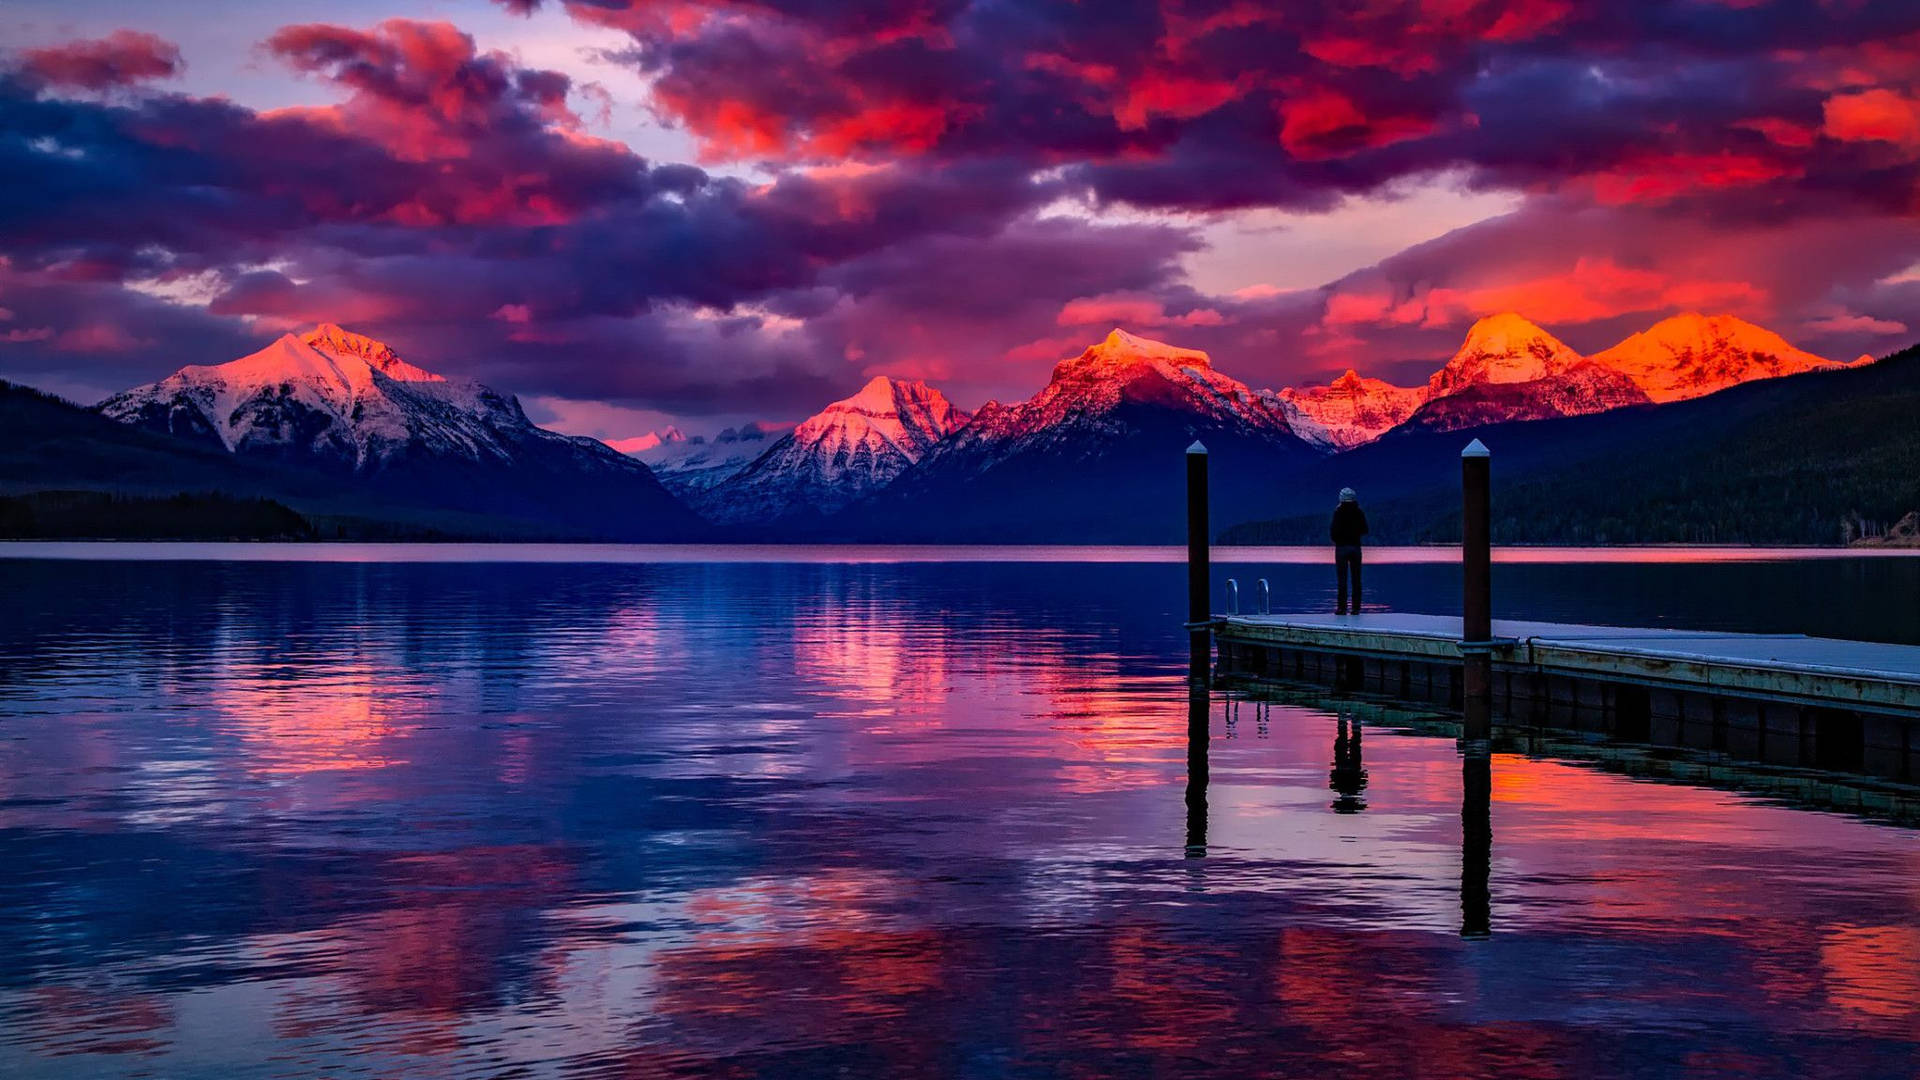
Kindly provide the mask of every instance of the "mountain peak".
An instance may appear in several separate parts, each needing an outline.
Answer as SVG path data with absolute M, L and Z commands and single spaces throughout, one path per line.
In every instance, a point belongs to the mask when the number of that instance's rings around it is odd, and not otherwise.
M 330 322 L 320 324 L 312 331 L 296 340 L 309 347 L 338 358 L 356 358 L 391 378 L 412 382 L 432 382 L 445 381 L 443 377 L 407 363 L 388 345 L 370 337 L 350 331 Z
M 1207 369 L 1212 366 L 1207 352 L 1174 346 L 1164 342 L 1136 335 L 1115 327 L 1103 341 L 1086 351 L 1110 362 L 1143 362 L 1166 361 L 1178 366 Z
M 696 498 L 702 508 L 717 521 L 770 521 L 794 514 L 829 513 L 888 483 L 920 459 L 938 442 L 967 424 L 972 416 L 954 406 L 938 389 L 918 380 L 898 380 L 883 375 L 873 377 L 855 394 L 832 403 L 806 420 L 741 470 Z M 765 437 L 761 427 L 754 427 L 753 437 Z
M 636 456 L 669 445 L 688 443 L 688 438 L 677 426 L 669 425 L 663 429 L 649 432 L 640 436 L 607 443 L 621 453 L 631 456 Z
M 1544 339 L 1558 344 L 1557 340 L 1536 324 L 1515 312 L 1510 311 L 1485 316 L 1474 323 L 1468 331 L 1462 349 L 1477 349 L 1484 352 L 1507 352 L 1526 347 L 1533 342 Z
M 1189 381 L 1197 376 L 1204 380 L 1212 371 L 1211 359 L 1204 351 L 1182 348 L 1115 328 L 1105 339 L 1089 347 L 1077 356 L 1062 360 L 1054 368 L 1049 382 L 1094 385 L 1125 382 L 1151 372 L 1173 381 Z
M 866 426 L 891 441 L 898 437 L 908 437 L 913 432 L 937 432 L 936 439 L 964 421 L 967 414 L 956 409 L 938 389 L 918 380 L 897 380 L 884 375 L 876 375 L 855 394 L 832 403 L 796 427 L 794 434 L 803 441 L 817 438 L 829 428 L 846 429 L 857 417 L 869 422 Z
M 1427 393 L 1431 399 L 1450 395 L 1472 386 L 1492 384 L 1527 383 L 1563 375 L 1583 361 L 1581 355 L 1532 322 L 1515 313 L 1507 312 L 1482 318 L 1471 326 L 1460 349 L 1429 381 Z
M 1277 395 L 1295 432 L 1311 443 L 1324 449 L 1344 450 L 1370 442 L 1408 418 L 1424 400 L 1423 389 L 1399 387 L 1378 379 L 1362 376 L 1351 368 L 1324 386 L 1283 388 Z
M 825 412 L 856 412 L 868 415 L 897 415 L 908 403 L 934 401 L 945 402 L 944 395 L 926 383 L 915 380 L 897 380 L 885 375 L 875 375 L 856 394 L 828 405 Z
M 1799 349 L 1774 332 L 1731 315 L 1706 316 L 1692 311 L 1674 315 L 1594 356 L 1593 360 L 1628 375 L 1654 402 L 1671 402 L 1700 396 L 1748 381 L 1840 366 L 1831 361 Z

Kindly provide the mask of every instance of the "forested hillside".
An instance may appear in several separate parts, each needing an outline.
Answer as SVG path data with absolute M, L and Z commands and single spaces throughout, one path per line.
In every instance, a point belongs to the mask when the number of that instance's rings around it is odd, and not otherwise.
M 1694 543 L 1835 544 L 1843 542 L 1843 522 L 1851 515 L 1889 523 L 1920 507 L 1920 346 L 1858 369 L 1813 373 L 1738 387 L 1697 401 L 1563 420 L 1454 432 L 1443 441 L 1425 435 L 1394 438 L 1323 463 L 1302 482 L 1311 491 L 1338 486 L 1343 475 L 1359 477 L 1376 542 L 1433 542 L 1459 539 L 1457 449 L 1478 435 L 1495 451 L 1494 533 L 1504 543 Z M 1231 543 L 1324 543 L 1325 512 L 1297 508 L 1282 516 L 1227 528 L 1221 540 Z M 1373 500 L 1366 499 L 1366 480 L 1376 481 Z

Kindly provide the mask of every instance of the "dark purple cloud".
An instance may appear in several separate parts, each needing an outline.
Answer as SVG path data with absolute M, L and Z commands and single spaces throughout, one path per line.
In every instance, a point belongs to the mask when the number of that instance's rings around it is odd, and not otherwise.
M 605 398 L 657 409 L 791 414 L 839 393 L 885 352 L 864 356 L 786 323 L 809 310 L 856 310 L 913 275 L 902 254 L 941 236 L 987 251 L 1062 189 L 1014 164 L 988 160 L 784 171 L 763 184 L 713 176 L 688 165 L 647 163 L 624 146 L 587 135 L 567 107 L 567 78 L 475 50 L 472 40 L 443 24 L 387 23 L 366 32 L 327 26 L 286 27 L 267 43 L 268 52 L 346 91 L 341 105 L 257 112 L 231 103 L 172 95 L 108 102 L 60 99 L 20 77 L 0 77 L 0 244 L 8 265 L 0 296 L 12 321 L 0 364 L 20 374 L 75 364 L 54 345 L 83 318 L 50 291 L 64 282 L 97 299 L 119 288 L 126 302 L 99 306 L 96 323 L 151 309 L 192 311 L 200 352 L 150 334 L 66 338 L 112 355 L 91 366 L 99 392 L 191 362 L 227 359 L 235 342 L 326 319 L 388 336 L 426 362 L 486 376 L 523 393 Z M 1058 258 L 1037 260 L 1030 244 L 1009 235 L 1002 268 L 983 257 L 979 268 L 1032 304 L 1059 306 L 1080 287 Z M 1101 226 L 1064 222 L 1045 227 L 1049 245 L 1096 258 Z M 1175 273 L 1162 257 L 1126 273 L 1135 283 Z M 937 308 L 978 290 L 953 280 Z
M 648 161 L 582 122 L 595 105 L 570 78 L 485 49 L 448 23 L 286 26 L 263 43 L 260 56 L 315 81 L 334 104 L 268 110 L 128 87 L 178 70 L 178 53 L 128 35 L 14 56 L 0 96 L 0 371 L 112 390 L 187 362 L 221 361 L 283 329 L 328 319 L 385 337 L 421 363 L 530 395 L 605 400 L 684 416 L 794 418 L 879 372 L 937 378 L 963 403 L 1032 392 L 1051 364 L 1117 324 L 1213 351 L 1224 369 L 1272 385 L 1354 364 L 1379 373 L 1424 373 L 1490 305 L 1514 306 L 1588 349 L 1683 306 L 1744 313 L 1828 354 L 1880 348 L 1920 325 L 1920 235 L 1920 6 L 1884 0 L 1379 0 L 1340 4 L 1195 1 L 567 0 L 572 17 L 626 33 L 617 57 L 650 79 L 652 109 L 696 139 L 708 166 Z M 1186 279 L 1205 225 L 1237 210 L 1333 211 L 1357 193 L 1384 197 L 1444 174 L 1462 186 L 1521 193 L 1520 211 L 1413 248 L 1322 289 L 1205 296 Z
M 1581 189 L 1615 204 L 1743 192 L 1754 206 L 1786 197 L 1857 198 L 1886 205 L 1920 178 L 1911 161 L 1875 169 L 1872 153 L 1823 128 L 1823 104 L 1848 81 L 1911 82 L 1920 57 L 1920 6 L 1893 0 L 1387 0 L 1362 4 L 1266 3 L 1214 0 L 856 5 L 688 0 L 672 3 L 567 0 L 575 18 L 625 30 L 635 43 L 626 57 L 655 80 L 655 103 L 720 158 L 817 160 L 991 157 L 1065 166 L 1093 198 L 1175 210 L 1268 206 L 1324 208 L 1336 197 L 1439 169 L 1468 169 L 1480 184 L 1538 190 Z

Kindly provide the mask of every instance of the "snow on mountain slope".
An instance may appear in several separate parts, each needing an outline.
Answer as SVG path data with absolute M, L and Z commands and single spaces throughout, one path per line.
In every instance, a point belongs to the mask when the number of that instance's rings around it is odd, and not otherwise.
M 1664 403 L 1706 395 L 1743 382 L 1844 366 L 1794 347 L 1776 333 L 1729 315 L 1709 317 L 1692 312 L 1671 317 L 1591 357 L 1594 361 L 1625 374 L 1655 402 Z
M 787 429 L 778 426 L 756 422 L 722 430 L 710 440 L 702 436 L 688 436 L 675 427 L 613 445 L 618 449 L 645 462 L 668 488 L 684 498 L 692 498 L 733 477 L 764 453 L 772 442 Z
M 609 440 L 607 444 L 622 453 L 637 457 L 642 454 L 658 450 L 664 446 L 679 446 L 696 440 L 690 439 L 677 426 L 669 425 L 660 431 L 650 431 L 644 435 L 620 440 Z
M 1398 387 L 1383 380 L 1363 377 L 1351 369 L 1325 386 L 1282 389 L 1276 394 L 1295 433 L 1315 446 L 1334 451 L 1345 450 L 1370 442 L 1409 418 L 1426 398 L 1425 387 Z
M 500 431 L 532 429 L 517 401 L 473 382 L 451 381 L 402 361 L 387 346 L 328 324 L 301 338 L 289 333 L 257 352 L 222 365 L 188 366 L 158 382 L 126 391 L 102 402 L 98 410 L 112 419 L 203 441 L 215 441 L 230 451 L 313 461 L 367 472 L 399 453 L 422 453 L 507 460 L 512 456 Z
M 1496 383 L 1527 383 L 1566 374 L 1585 359 L 1580 354 L 1538 326 L 1511 311 L 1482 318 L 1470 328 L 1461 347 L 1428 381 L 1427 398 L 1438 398 L 1474 386 Z
M 326 323 L 305 336 L 287 334 L 255 353 L 224 364 L 188 366 L 160 381 L 112 396 L 96 407 L 107 418 L 249 456 L 325 472 L 344 473 L 424 504 L 563 524 L 573 530 L 627 537 L 652 535 L 652 524 L 683 532 L 697 524 L 640 463 L 593 439 L 564 435 L 532 425 L 516 399 L 469 380 L 450 380 L 406 362 L 382 343 Z
M 835 521 L 845 534 L 866 539 L 971 542 L 1168 542 L 1184 534 L 1185 448 L 1198 438 L 1211 451 L 1213 505 L 1223 521 L 1241 516 L 1319 452 L 1293 433 L 1278 396 L 1257 392 L 1214 369 L 1207 355 L 1115 330 L 1106 339 L 1055 366 L 1049 384 L 1027 401 L 983 405 L 969 424 L 941 443 L 891 485 L 848 509 Z
M 952 405 L 939 391 L 922 382 L 896 380 L 879 375 L 853 396 L 833 403 L 799 425 L 741 471 L 700 496 L 697 504 L 711 519 L 723 522 L 768 522 L 796 514 L 828 514 L 885 485 L 921 459 L 931 447 L 966 425 L 970 415 Z
M 1101 342 L 1056 365 L 1048 385 L 1027 401 L 1010 404 L 990 402 L 975 414 L 974 422 L 941 454 L 960 454 L 991 445 L 1004 454 L 1044 445 L 1070 447 L 1076 438 L 1119 432 L 1123 422 L 1115 416 L 1125 405 L 1158 409 L 1210 425 L 1239 425 L 1250 435 L 1295 438 L 1279 398 L 1255 391 L 1214 369 L 1206 352 L 1179 348 L 1115 329 Z
M 1451 430 L 1493 423 L 1589 414 L 1648 402 L 1647 396 L 1623 373 L 1584 357 L 1536 325 L 1514 313 L 1501 313 L 1481 319 L 1470 328 L 1461 348 L 1428 381 L 1424 400 L 1401 426 L 1418 430 Z

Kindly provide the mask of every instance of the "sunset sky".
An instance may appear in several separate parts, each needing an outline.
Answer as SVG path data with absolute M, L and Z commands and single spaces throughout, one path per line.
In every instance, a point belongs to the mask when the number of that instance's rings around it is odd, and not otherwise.
M 0 24 L 0 375 L 88 401 L 186 365 L 231 360 L 287 329 L 330 320 L 384 339 L 421 366 L 518 392 L 538 422 L 615 439 L 672 421 L 698 433 L 744 419 L 796 420 L 877 373 L 930 379 L 963 406 L 1032 394 L 1052 365 L 1118 326 L 1212 352 L 1219 367 L 1257 386 L 1322 380 L 1350 366 L 1407 383 L 1425 376 L 1477 316 L 1513 308 L 1589 352 L 1679 310 L 1737 313 L 1833 359 L 1888 352 L 1920 340 L 1920 4 L 1910 0 L 1362 0 L 1260 4 L 1218 0 L 662 0 L 287 0 L 9 0 Z

